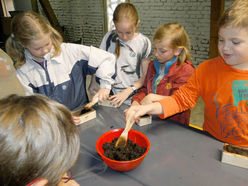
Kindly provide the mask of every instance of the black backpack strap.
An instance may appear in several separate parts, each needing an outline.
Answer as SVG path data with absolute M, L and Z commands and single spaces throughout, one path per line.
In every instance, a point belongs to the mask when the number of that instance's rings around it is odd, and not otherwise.
M 111 41 L 114 42 L 116 42 L 117 35 L 114 30 L 113 30 L 111 34 L 109 36 L 106 41 L 106 51 L 108 51 L 108 49 L 110 46 Z

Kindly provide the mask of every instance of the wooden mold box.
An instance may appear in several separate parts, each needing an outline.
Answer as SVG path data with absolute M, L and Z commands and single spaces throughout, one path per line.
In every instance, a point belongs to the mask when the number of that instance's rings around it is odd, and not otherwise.
M 75 111 L 72 112 L 72 115 L 75 116 L 79 117 L 80 119 L 80 124 L 84 123 L 95 118 L 96 118 L 96 110 L 95 110 L 92 108 L 88 110 L 84 109 L 82 109 Z
M 225 143 L 223 147 L 222 158 L 221 162 L 225 163 L 240 167 L 244 168 L 248 168 L 248 148 L 246 148 Z
M 117 107 L 110 104 L 111 101 L 109 100 L 103 100 L 105 101 L 100 102 L 102 103 L 98 102 L 98 105 L 110 107 L 116 108 Z
M 137 124 L 137 125 L 142 126 L 144 126 L 152 123 L 152 116 L 150 115 L 145 115 L 143 116 L 142 116 Z

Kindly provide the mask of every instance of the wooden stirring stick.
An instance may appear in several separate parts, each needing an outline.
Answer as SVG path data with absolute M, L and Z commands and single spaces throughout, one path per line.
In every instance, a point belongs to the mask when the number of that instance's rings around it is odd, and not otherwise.
M 124 130 L 121 134 L 117 141 L 116 142 L 115 147 L 125 147 L 127 142 L 128 137 L 128 133 L 129 131 L 132 127 L 135 121 L 134 120 L 133 118 L 131 121 L 131 117 L 129 117 L 126 122 L 126 125 Z

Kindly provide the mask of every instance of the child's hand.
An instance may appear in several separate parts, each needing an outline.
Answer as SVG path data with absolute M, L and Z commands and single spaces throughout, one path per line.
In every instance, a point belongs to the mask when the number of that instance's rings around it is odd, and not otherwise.
M 164 99 L 166 96 L 164 96 L 156 94 L 151 93 L 149 94 L 142 99 L 141 103 L 142 105 L 149 104 L 150 104 L 157 101 Z
M 111 104 L 115 106 L 120 107 L 122 104 L 129 96 L 132 92 L 132 88 L 130 91 L 129 88 L 126 89 L 121 92 L 121 93 L 114 95 L 109 98 L 111 100 Z
M 110 90 L 110 89 L 101 88 L 95 95 L 92 99 L 92 101 L 93 101 L 98 98 L 98 101 L 101 102 L 108 99 L 109 98 Z
M 80 118 L 76 116 L 73 116 L 73 120 L 75 124 L 75 125 L 79 125 L 81 122 L 80 123 Z
M 140 105 L 137 101 L 133 101 L 131 105 L 131 106 Z
M 92 75 L 91 81 L 89 86 L 88 89 L 89 93 L 93 96 L 99 91 L 100 87 L 98 83 L 96 82 L 95 75 Z
M 132 105 L 132 106 L 125 110 L 124 111 L 125 117 L 127 121 L 127 118 L 130 118 L 130 120 L 135 120 L 136 123 L 138 123 L 141 116 L 145 115 L 147 112 L 148 111 L 145 105 Z
M 136 123 L 139 121 L 140 117 L 146 114 L 155 115 L 162 114 L 164 113 L 162 105 L 158 102 L 156 102 L 146 105 L 130 105 L 132 106 L 125 110 L 124 111 L 126 119 L 129 118 L 132 120 L 134 119 Z M 136 114 L 133 114 L 134 113 Z

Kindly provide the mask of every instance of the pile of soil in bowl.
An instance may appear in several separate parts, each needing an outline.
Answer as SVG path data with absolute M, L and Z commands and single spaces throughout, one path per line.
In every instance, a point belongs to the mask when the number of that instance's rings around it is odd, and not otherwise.
M 145 147 L 140 147 L 137 143 L 133 143 L 133 141 L 129 139 L 128 139 L 127 143 L 125 147 L 115 147 L 116 142 L 118 138 L 114 138 L 109 144 L 109 142 L 105 142 L 102 147 L 104 151 L 104 156 L 105 156 L 113 160 L 120 161 L 128 161 L 136 159 L 143 155 L 146 152 L 147 148 Z

